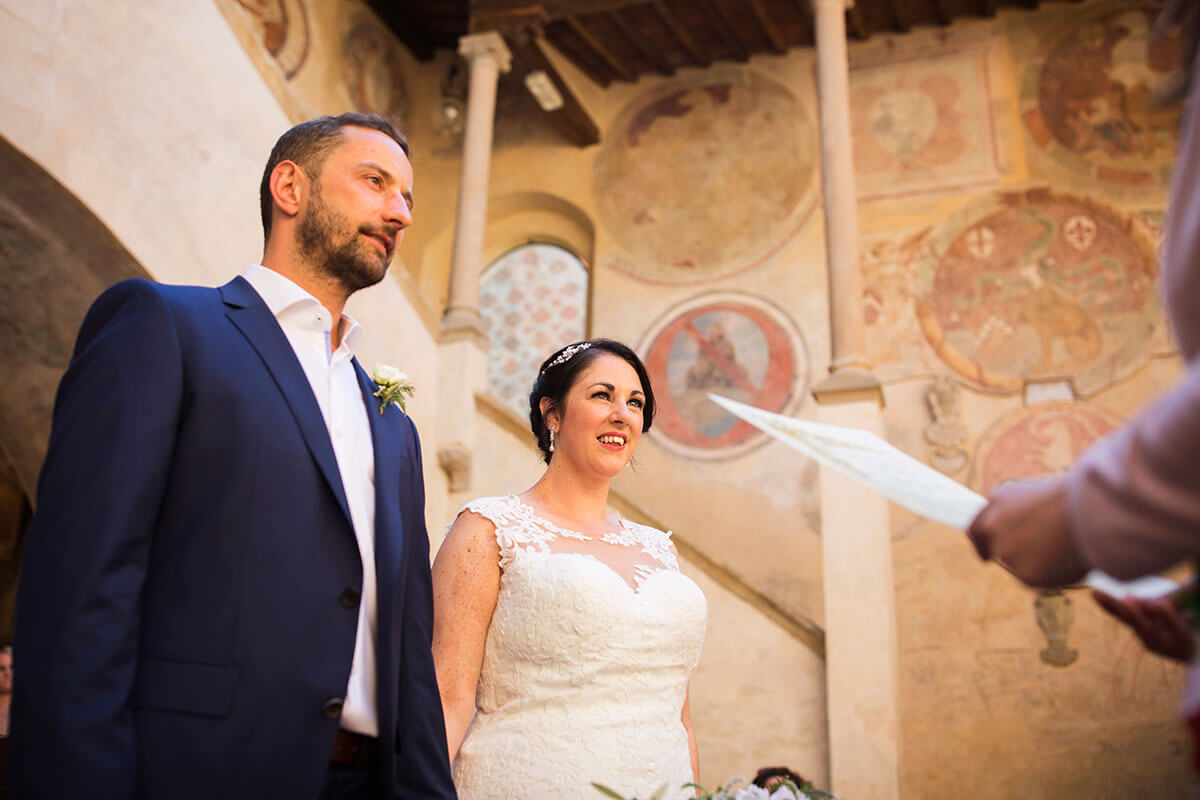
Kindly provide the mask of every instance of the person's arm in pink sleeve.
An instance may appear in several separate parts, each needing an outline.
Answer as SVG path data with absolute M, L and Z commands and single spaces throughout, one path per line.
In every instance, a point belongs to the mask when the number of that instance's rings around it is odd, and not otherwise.
M 1084 561 L 1120 579 L 1130 579 L 1158 571 L 1189 557 L 1200 556 L 1200 363 L 1191 364 L 1181 383 L 1162 396 L 1128 425 L 1084 454 L 1067 479 L 1067 504 L 1070 528 Z

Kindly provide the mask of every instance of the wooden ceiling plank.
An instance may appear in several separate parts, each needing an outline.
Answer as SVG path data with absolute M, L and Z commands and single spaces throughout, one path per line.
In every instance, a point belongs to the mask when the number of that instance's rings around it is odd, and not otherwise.
M 568 16 L 564 20 L 575 34 L 581 38 L 604 62 L 611 69 L 625 81 L 633 82 L 637 77 L 622 60 L 617 57 L 594 36 L 588 30 L 575 16 Z
M 852 33 L 857 40 L 864 41 L 869 38 L 870 32 L 867 26 L 857 3 L 846 10 L 846 20 L 847 30 Z
M 584 147 L 596 144 L 600 141 L 599 127 L 574 94 L 542 50 L 538 40 L 530 39 L 522 43 L 513 46 L 513 55 L 516 68 L 525 74 L 539 70 L 546 73 L 563 98 L 563 107 L 553 111 L 545 111 L 546 117 L 567 139 L 577 146 Z
M 570 17 L 580 17 L 633 7 L 646 5 L 647 0 L 471 0 L 472 14 L 504 16 L 511 13 L 526 14 L 534 6 L 551 21 L 564 20 Z
M 979 0 L 979 15 L 985 17 L 995 17 L 997 4 L 995 0 Z
M 404 44 L 418 61 L 427 62 L 434 58 L 434 45 L 432 36 L 415 15 L 403 13 L 401 5 L 383 0 L 368 0 L 368 5 L 397 38 Z
M 646 40 L 622 15 L 619 10 L 607 12 L 607 17 L 612 22 L 647 61 L 662 75 L 673 75 L 673 70 L 662 56 L 660 51 L 651 46 Z
M 1030 9 L 1037 9 L 1039 6 L 1039 0 L 1023 0 L 1022 4 L 1025 8 Z
M 902 0 L 889 0 L 889 4 L 895 27 L 900 33 L 908 32 L 911 28 L 911 24 L 906 9 L 904 8 Z
M 580 58 L 576 52 L 562 38 L 552 27 L 548 27 L 545 32 L 547 40 L 553 45 L 588 77 L 599 86 L 607 88 L 614 81 L 611 73 L 599 69 L 595 64 Z M 566 23 L 554 23 L 557 25 Z
M 953 14 L 949 8 L 946 0 L 935 0 L 934 8 L 939 24 L 943 26 L 949 26 L 953 20 Z
M 694 65 L 702 67 L 707 67 L 711 65 L 711 60 L 696 44 L 686 29 L 681 26 L 664 1 L 652 2 L 651 6 L 660 19 L 680 43 L 687 52 Z
M 749 52 L 729 25 L 724 16 L 716 6 L 712 0 L 701 0 L 700 4 L 714 26 L 734 51 L 739 60 L 746 62 L 749 58 Z
M 766 35 L 774 51 L 779 54 L 787 53 L 788 45 L 778 28 L 766 12 L 762 4 L 762 0 L 749 0 L 752 11 L 762 29 Z

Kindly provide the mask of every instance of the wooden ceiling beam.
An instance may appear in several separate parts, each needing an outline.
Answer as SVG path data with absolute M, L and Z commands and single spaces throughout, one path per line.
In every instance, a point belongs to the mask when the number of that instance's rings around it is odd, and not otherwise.
M 619 10 L 606 12 L 608 19 L 612 22 L 647 61 L 662 75 L 673 75 L 673 70 L 658 50 L 651 46 L 641 34 L 624 18 Z
M 701 5 L 712 23 L 725 40 L 734 50 L 738 60 L 745 61 L 749 60 L 749 53 L 745 46 L 736 35 L 725 18 L 712 0 L 699 0 Z
M 667 27 L 688 53 L 695 66 L 706 67 L 711 65 L 712 61 L 695 43 L 688 32 L 680 25 L 664 1 L 660 0 L 656 2 L 652 2 L 651 6 L 660 19 Z
M 545 72 L 563 98 L 563 106 L 556 110 L 544 112 L 547 119 L 570 141 L 581 148 L 600 142 L 600 132 L 598 126 L 563 79 L 542 50 L 538 40 L 527 39 L 523 42 L 511 43 L 515 67 L 524 75 L 538 70 Z
M 434 58 L 434 48 L 432 36 L 416 17 L 401 10 L 401 4 L 379 0 L 368 0 L 367 4 L 390 30 L 409 50 L 418 61 L 427 62 Z
M 869 38 L 870 32 L 867 26 L 857 3 L 846 10 L 846 22 L 847 30 L 852 33 L 857 40 L 864 41 Z
M 901 0 L 889 0 L 889 4 L 894 22 L 895 28 L 902 33 L 910 31 L 911 27 L 911 22 Z
M 502 17 L 512 14 L 525 15 L 533 11 L 545 15 L 548 20 L 553 21 L 608 12 L 647 4 L 648 0 L 471 0 L 472 16 L 495 16 Z
M 953 15 L 948 6 L 947 0 L 935 0 L 934 8 L 939 24 L 943 26 L 949 26 L 953 20 Z
M 612 53 L 594 36 L 588 30 L 575 16 L 568 16 L 564 20 L 574 33 L 582 39 L 601 59 L 611 69 L 623 80 L 633 82 L 637 77 L 623 61 Z
M 766 35 L 774 51 L 778 54 L 785 54 L 788 49 L 787 43 L 778 28 L 769 16 L 764 8 L 761 0 L 749 0 L 752 11 L 762 29 Z

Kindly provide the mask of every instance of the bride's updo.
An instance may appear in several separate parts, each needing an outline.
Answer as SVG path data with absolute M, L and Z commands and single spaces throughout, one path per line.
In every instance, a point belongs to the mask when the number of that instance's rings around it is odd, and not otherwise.
M 645 398 L 642 412 L 643 422 L 642 432 L 650 430 L 655 411 L 655 400 L 649 376 L 642 361 L 631 348 L 615 340 L 600 338 L 574 343 L 557 351 L 544 361 L 540 368 L 529 397 L 531 429 L 543 454 L 545 463 L 549 463 L 551 458 L 549 432 L 541 414 L 541 398 L 549 398 L 553 408 L 560 408 L 566 396 L 580 374 L 592 360 L 604 353 L 616 356 L 627 362 L 637 373 Z

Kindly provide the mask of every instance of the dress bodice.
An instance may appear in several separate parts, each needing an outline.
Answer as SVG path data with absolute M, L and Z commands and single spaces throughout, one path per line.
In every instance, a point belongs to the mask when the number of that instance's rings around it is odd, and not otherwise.
M 520 498 L 511 496 L 478 499 L 464 507 L 494 523 L 500 554 L 501 579 L 497 602 L 487 635 L 476 701 L 477 713 L 455 763 L 455 780 L 463 800 L 487 797 L 599 797 L 589 782 L 599 781 L 627 794 L 648 795 L 664 782 L 682 783 L 691 779 L 686 737 L 680 719 L 689 677 L 698 660 L 706 626 L 707 606 L 699 586 L 681 573 L 667 533 L 622 519 L 619 530 L 597 537 L 571 531 L 540 516 Z

